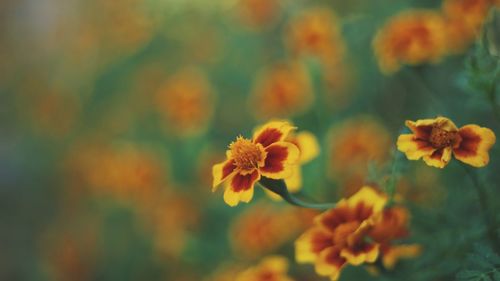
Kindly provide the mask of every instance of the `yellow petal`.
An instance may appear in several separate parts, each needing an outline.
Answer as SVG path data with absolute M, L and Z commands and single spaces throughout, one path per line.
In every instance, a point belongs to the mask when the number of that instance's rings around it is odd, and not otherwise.
M 459 133 L 461 140 L 457 147 L 453 150 L 455 158 L 465 163 L 475 167 L 483 167 L 489 163 L 489 151 L 496 141 L 496 137 L 493 131 L 489 129 L 475 125 L 467 125 L 460 128 Z
M 265 148 L 267 155 L 265 161 L 265 165 L 259 169 L 262 175 L 269 178 L 274 179 L 283 179 L 287 178 L 291 176 L 293 172 L 293 165 L 297 165 L 300 153 L 296 145 L 288 142 L 277 142 Z
M 417 160 L 424 156 L 430 155 L 436 150 L 424 141 L 419 140 L 415 139 L 415 135 L 411 134 L 403 134 L 398 137 L 397 146 L 398 150 L 404 153 L 409 160 Z
M 316 137 L 311 133 L 306 131 L 302 131 L 295 136 L 295 140 L 300 150 L 300 158 L 299 163 L 306 163 L 310 161 L 318 156 L 320 152 L 320 147 Z
M 286 121 L 272 121 L 263 125 L 255 130 L 253 137 L 253 141 L 256 143 L 261 143 L 265 147 L 266 147 L 276 142 L 284 141 L 292 130 L 296 129 L 296 127 L 292 126 L 290 122 Z
M 297 192 L 301 189 L 302 185 L 302 174 L 301 167 L 298 165 L 292 165 L 291 169 L 293 170 L 291 176 L 285 179 L 285 182 L 289 191 L 293 193 Z
M 349 207 L 355 207 L 361 202 L 368 206 L 373 206 L 373 212 L 375 213 L 381 211 L 387 202 L 387 196 L 384 195 L 378 192 L 373 188 L 369 186 L 363 186 L 359 191 L 349 198 L 346 201 Z
M 440 168 L 444 168 L 449 162 L 451 158 L 452 151 L 452 147 L 447 147 L 443 149 L 442 148 L 442 153 L 438 153 L 441 151 L 435 151 L 432 155 L 424 156 L 423 159 L 426 164 L 430 166 Z

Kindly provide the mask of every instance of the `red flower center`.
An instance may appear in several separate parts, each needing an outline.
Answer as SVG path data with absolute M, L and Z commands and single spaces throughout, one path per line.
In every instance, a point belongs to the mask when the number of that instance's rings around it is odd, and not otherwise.
M 455 131 L 448 131 L 441 128 L 437 126 L 436 126 L 432 128 L 432 129 L 429 140 L 433 147 L 437 149 L 439 149 L 453 145 L 456 140 L 457 136 L 457 132 Z
M 231 154 L 235 164 L 239 168 L 246 170 L 250 170 L 256 168 L 258 168 L 259 164 L 263 159 L 263 151 L 259 145 L 254 143 L 250 140 L 242 137 L 238 137 L 237 140 L 230 145 Z

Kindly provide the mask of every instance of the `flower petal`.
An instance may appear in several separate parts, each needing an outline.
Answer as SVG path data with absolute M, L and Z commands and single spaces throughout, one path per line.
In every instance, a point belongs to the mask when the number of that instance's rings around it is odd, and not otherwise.
M 436 150 L 435 152 L 430 155 L 422 157 L 424 161 L 427 165 L 439 168 L 444 168 L 449 162 L 451 158 L 452 151 L 452 147 L 444 147 L 446 148 Z
M 431 155 L 435 150 L 428 141 L 423 140 L 419 139 L 413 134 L 403 134 L 398 137 L 397 146 L 398 150 L 406 154 L 406 157 L 410 160 L 417 160 L 424 156 Z
M 235 206 L 241 201 L 248 202 L 252 199 L 253 195 L 253 189 L 254 185 L 260 178 L 260 174 L 257 169 L 252 172 L 247 174 L 242 174 L 237 172 L 228 180 L 224 195 L 224 200 L 227 204 L 231 206 Z
M 266 147 L 274 143 L 282 141 L 287 137 L 290 132 L 296 128 L 292 126 L 289 122 L 285 121 L 271 121 L 262 126 L 256 130 L 253 137 L 253 141 L 256 143 L 259 143 Z
M 340 256 L 340 249 L 337 247 L 329 247 L 320 253 L 319 258 L 316 263 L 315 269 L 318 275 L 326 276 L 330 276 L 330 280 L 337 280 L 339 276 L 342 269 L 346 263 L 346 260 Z
M 493 146 L 496 141 L 496 137 L 492 130 L 475 125 L 466 125 L 459 129 L 459 134 L 461 138 L 458 147 L 453 150 L 455 158 L 465 163 L 475 167 L 482 167 L 488 164 L 489 160 L 488 150 Z
M 415 122 L 413 121 L 407 120 L 405 124 L 415 134 L 417 138 L 422 139 L 428 139 L 433 127 L 436 126 L 440 127 L 442 129 L 449 131 L 456 131 L 457 129 L 456 125 L 449 119 L 441 116 L 433 119 L 422 119 Z
M 226 161 L 225 162 L 214 165 L 212 169 L 213 180 L 212 191 L 215 191 L 217 186 L 224 181 L 229 178 L 230 175 L 235 171 L 236 167 L 234 164 L 234 160 L 230 159 Z
M 293 171 L 293 166 L 298 160 L 300 153 L 298 149 L 294 144 L 287 142 L 277 142 L 265 148 L 267 154 L 264 166 L 259 169 L 263 176 L 273 179 L 283 179 L 288 177 L 292 175 Z
M 306 163 L 310 161 L 318 156 L 320 152 L 320 147 L 316 137 L 312 133 L 304 131 L 297 134 L 292 142 L 296 144 L 300 151 L 300 158 L 299 163 Z
M 380 193 L 373 188 L 369 186 L 364 186 L 355 194 L 348 199 L 347 198 L 347 203 L 349 207 L 359 208 L 359 206 L 372 206 L 372 213 L 376 213 L 381 211 L 387 202 L 387 196 Z
M 372 243 L 370 244 L 364 244 L 363 246 L 354 248 L 345 248 L 341 250 L 340 256 L 346 259 L 349 264 L 355 265 L 359 265 L 366 262 L 370 263 L 375 262 L 379 254 L 379 248 L 380 248 L 379 244 Z
M 293 171 L 290 177 L 285 178 L 285 182 L 287 186 L 289 192 L 296 192 L 300 190 L 302 186 L 302 174 L 301 167 L 298 165 L 293 165 L 292 167 Z
M 316 227 L 307 231 L 298 238 L 295 243 L 295 254 L 297 262 L 302 263 L 310 262 L 314 262 L 322 251 L 327 248 L 333 246 L 333 242 L 330 234 L 326 232 L 320 227 Z
M 416 257 L 421 254 L 422 249 L 421 245 L 413 244 L 411 245 L 399 245 L 391 246 L 383 253 L 382 260 L 385 268 L 390 269 L 394 268 L 395 265 L 399 259 L 406 258 L 412 258 Z

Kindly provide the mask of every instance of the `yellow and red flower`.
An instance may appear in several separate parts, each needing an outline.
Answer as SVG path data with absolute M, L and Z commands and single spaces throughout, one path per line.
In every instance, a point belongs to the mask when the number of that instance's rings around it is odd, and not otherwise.
M 397 142 L 398 150 L 405 153 L 409 160 L 417 160 L 422 158 L 427 165 L 440 168 L 444 168 L 449 162 L 453 153 L 456 159 L 475 167 L 482 167 L 488 164 L 489 160 L 489 151 L 496 141 L 496 136 L 492 130 L 472 124 L 463 126 L 459 130 L 456 126 L 450 119 L 443 117 L 438 117 L 434 119 L 426 119 L 415 121 L 406 121 L 406 125 L 413 133 L 400 135 Z
M 407 11 L 395 16 L 386 23 L 377 33 L 373 42 L 373 47 L 381 70 L 385 73 L 393 73 L 400 69 L 402 64 L 416 65 L 426 63 L 436 63 L 443 57 L 447 49 L 444 20 L 438 13 L 431 11 L 420 10 L 416 11 Z
M 252 199 L 254 190 L 254 185 L 262 176 L 273 179 L 284 179 L 291 176 L 293 172 L 293 167 L 299 159 L 300 152 L 296 145 L 285 140 L 290 132 L 296 128 L 286 121 L 272 121 L 262 126 L 255 131 L 252 139 L 247 139 L 240 136 L 234 142 L 229 145 L 229 150 L 226 151 L 227 160 L 222 163 L 214 165 L 212 170 L 213 178 L 213 191 L 215 191 L 217 186 L 224 182 L 226 186 L 224 194 L 224 201 L 231 206 L 235 206 L 241 201 L 248 202 Z
M 235 281 L 293 281 L 293 279 L 287 275 L 288 267 L 288 261 L 286 258 L 279 256 L 270 256 L 261 261 L 258 265 L 250 268 L 242 272 L 236 277 Z
M 337 280 L 343 267 L 349 264 L 357 266 L 366 263 L 373 263 L 380 257 L 383 261 L 387 258 L 387 264 L 392 266 L 399 256 L 391 255 L 391 251 L 397 252 L 397 248 L 391 244 L 394 240 L 403 238 L 408 235 L 407 225 L 408 217 L 406 210 L 399 207 L 384 208 L 388 198 L 369 186 L 365 186 L 350 198 L 339 201 L 335 208 L 329 210 L 320 215 L 315 219 L 314 226 L 303 234 L 296 242 L 296 260 L 301 263 L 314 263 L 316 271 L 319 275 L 328 276 L 333 280 Z

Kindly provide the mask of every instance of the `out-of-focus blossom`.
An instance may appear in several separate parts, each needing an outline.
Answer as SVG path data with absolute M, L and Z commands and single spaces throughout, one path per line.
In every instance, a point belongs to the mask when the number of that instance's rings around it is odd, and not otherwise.
M 373 47 L 380 68 L 384 73 L 389 74 L 398 71 L 402 65 L 417 65 L 429 63 L 438 63 L 447 51 L 445 23 L 441 15 L 436 12 L 425 10 L 416 10 L 414 11 L 406 11 L 399 14 L 390 19 L 386 24 L 379 29 L 373 41 Z
M 402 152 L 404 152 L 409 160 L 417 160 L 422 158 L 427 165 L 439 168 L 444 168 L 449 162 L 453 153 L 456 159 L 475 167 L 482 167 L 488 164 L 489 160 L 489 151 L 496 141 L 496 136 L 492 130 L 472 124 L 463 126 L 459 130 L 456 126 L 450 119 L 443 117 L 438 117 L 434 119 L 424 119 L 416 121 L 406 121 L 406 125 L 412 132 L 412 134 L 403 134 L 399 136 L 397 143 L 398 149 Z
M 212 117 L 214 109 L 215 96 L 212 92 L 211 86 L 207 78 L 201 70 L 189 67 L 180 70 L 168 79 L 160 88 L 157 92 L 156 97 L 158 109 L 165 122 L 166 127 L 169 133 L 173 133 L 182 136 L 189 136 L 199 134 L 205 131 Z
M 288 270 L 288 261 L 285 257 L 277 256 L 269 256 L 261 261 L 257 266 L 251 267 L 237 275 L 235 279 L 237 281 L 292 281 L 295 280 L 288 276 L 287 272 Z
M 379 166 L 385 163 L 389 156 L 389 152 L 391 144 L 391 138 L 389 132 L 382 124 L 367 116 L 361 116 L 347 121 L 333 127 L 328 134 L 328 158 L 327 173 L 333 180 L 340 181 L 345 190 L 343 195 L 352 195 L 362 185 L 368 174 L 368 164 L 371 163 Z
M 306 227 L 308 227 L 312 219 L 316 212 L 308 210 L 298 209 L 290 206 L 280 207 L 269 203 L 259 202 L 252 206 L 234 219 L 230 232 L 230 239 L 235 255 L 250 258 L 255 258 L 271 252 L 287 243 L 296 235 Z
M 294 166 L 295 170 L 290 177 L 285 179 L 289 192 L 295 192 L 299 190 L 302 186 L 302 175 L 301 166 L 311 161 L 319 155 L 320 151 L 320 147 L 317 139 L 313 133 L 306 131 L 300 131 L 302 132 L 294 133 L 290 134 L 287 140 L 295 144 L 299 150 L 300 154 L 298 162 L 299 165 Z
M 238 14 L 241 21 L 249 27 L 254 28 L 262 28 L 270 25 L 275 22 L 279 17 L 281 13 L 281 0 L 238 0 L 237 5 Z
M 331 10 L 324 8 L 313 8 L 303 11 L 290 21 L 285 40 L 288 47 L 295 55 L 312 55 L 317 56 L 326 62 L 331 63 L 342 58 L 345 51 L 345 45 L 341 35 L 340 27 L 336 17 Z
M 446 31 L 448 43 L 448 46 L 451 52 L 458 53 L 462 53 L 478 37 L 479 31 L 483 23 L 487 16 L 489 8 L 493 5 L 493 0 L 447 0 L 443 2 L 443 11 L 446 22 Z
M 305 232 L 296 242 L 296 260 L 301 263 L 313 263 L 318 274 L 322 276 L 328 276 L 333 280 L 337 280 L 342 269 L 348 264 L 357 265 L 374 263 L 379 258 L 390 268 L 401 255 L 397 256 L 393 251 L 397 251 L 392 241 L 406 237 L 408 233 L 407 226 L 408 218 L 407 211 L 400 207 L 392 207 L 384 209 L 388 198 L 371 187 L 365 186 L 349 199 L 343 199 L 337 203 L 336 207 L 325 212 L 316 218 L 314 226 Z
M 299 149 L 292 143 L 285 140 L 291 131 L 295 129 L 291 124 L 285 121 L 271 121 L 258 128 L 255 132 L 252 139 L 247 139 L 240 136 L 230 145 L 226 153 L 227 159 L 225 162 L 213 166 L 213 192 L 221 183 L 225 183 L 224 201 L 231 206 L 235 206 L 241 201 L 248 202 L 252 199 L 254 190 L 254 185 L 262 176 L 273 179 L 284 179 L 291 176 L 293 172 L 293 166 L 296 165 L 300 154 Z
M 40 135 L 55 138 L 60 138 L 66 136 L 73 128 L 78 118 L 81 107 L 79 98 L 69 90 L 59 85 L 53 85 L 36 77 L 31 77 L 26 80 L 21 88 L 20 99 L 20 106 L 27 109 L 24 113 L 28 112 L 27 120 L 35 132 Z
M 278 118 L 288 117 L 305 112 L 311 105 L 314 99 L 314 95 L 311 88 L 311 82 L 306 69 L 299 63 L 293 63 L 281 63 L 273 65 L 261 71 L 258 76 L 249 103 L 251 110 L 257 118 L 261 119 Z
M 211 275 L 207 278 L 203 280 L 205 281 L 234 281 L 235 277 L 236 276 L 246 268 L 243 265 L 235 263 L 224 263 L 220 265 L 219 265 L 214 272 L 210 274 Z

